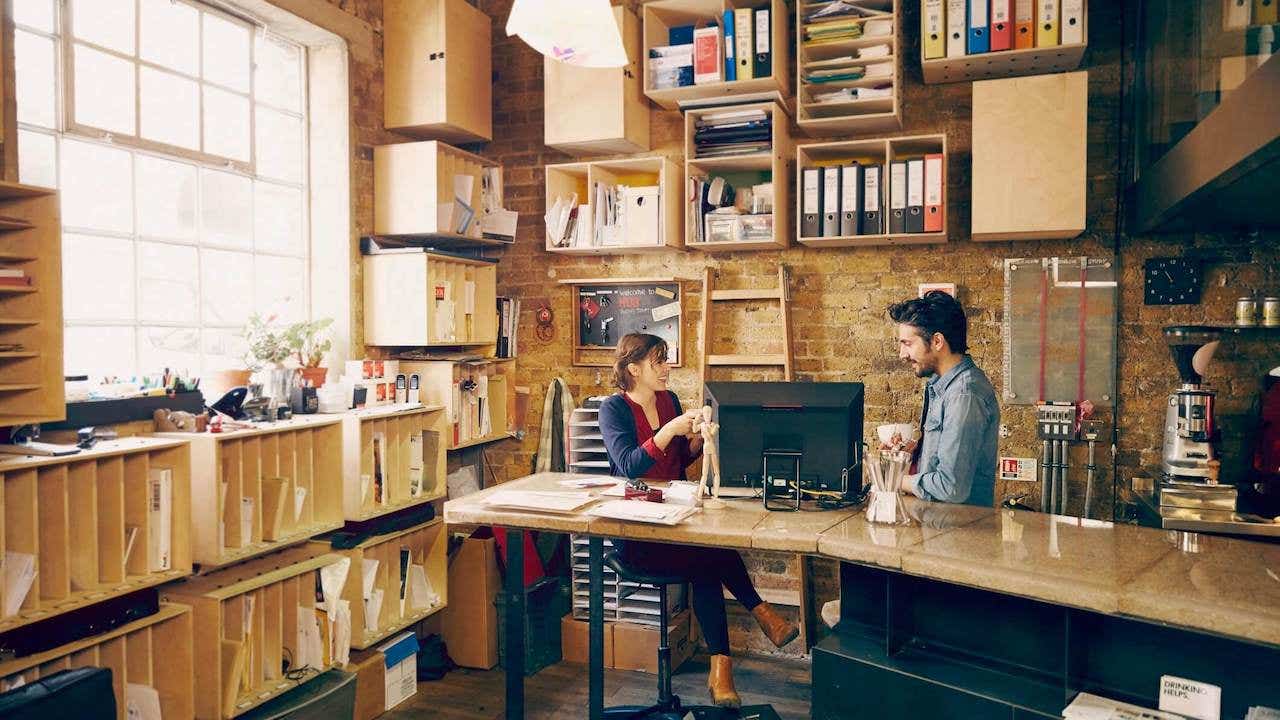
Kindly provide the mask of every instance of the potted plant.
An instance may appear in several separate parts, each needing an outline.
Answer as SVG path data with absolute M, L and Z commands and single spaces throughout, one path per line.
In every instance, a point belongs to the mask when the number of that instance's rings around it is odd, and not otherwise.
M 284 334 L 286 344 L 297 360 L 304 380 L 309 381 L 313 387 L 321 387 L 324 383 L 327 372 L 327 368 L 321 366 L 325 355 L 332 347 L 332 342 L 326 332 L 333 322 L 333 318 L 323 318 L 315 320 L 296 323 L 290 326 Z
M 291 355 L 291 350 L 286 338 L 286 332 L 273 325 L 277 316 L 271 315 L 265 318 L 255 312 L 249 319 L 241 335 L 246 343 L 244 359 L 251 372 L 272 368 L 280 368 Z

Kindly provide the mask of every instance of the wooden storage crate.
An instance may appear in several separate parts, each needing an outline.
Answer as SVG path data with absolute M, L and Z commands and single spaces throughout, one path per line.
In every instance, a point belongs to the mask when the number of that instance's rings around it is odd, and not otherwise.
M 193 560 L 203 571 L 254 557 L 305 540 L 343 525 L 342 494 L 342 439 L 341 416 L 297 416 L 293 419 L 242 430 L 219 433 L 160 433 L 156 435 L 190 440 L 191 448 Z M 242 498 L 253 499 L 247 538 L 242 534 Z M 299 490 L 303 490 L 300 513 L 296 504 Z
M 447 535 L 442 518 L 437 518 L 429 522 L 389 534 L 371 537 L 353 548 L 331 550 L 351 558 L 351 569 L 344 596 L 350 603 L 352 614 L 352 649 L 366 649 L 445 608 L 447 604 Z M 410 609 L 407 600 L 403 610 L 400 603 L 401 580 L 400 572 L 402 548 L 410 549 L 410 564 L 423 566 L 432 591 L 438 596 L 438 602 L 421 609 Z M 363 565 L 366 560 L 377 560 L 371 590 L 381 590 L 383 599 L 376 619 L 369 618 L 364 596 Z M 314 541 L 328 546 L 328 542 L 322 538 Z
M 666 157 L 647 157 L 548 165 L 545 169 L 546 207 L 552 207 L 557 197 L 570 197 L 577 193 L 580 208 L 585 206 L 589 214 L 594 214 L 594 188 L 598 184 L 659 187 L 659 228 L 662 233 L 661 242 L 656 238 L 623 238 L 623 245 L 553 247 L 550 236 L 546 238 L 546 250 L 553 253 L 599 255 L 660 252 L 683 247 L 684 241 L 681 221 L 685 202 L 685 188 L 678 162 Z
M 131 684 L 149 685 L 158 691 L 163 718 L 192 718 L 194 713 L 193 617 L 190 606 L 163 602 L 156 613 L 101 634 L 73 642 L 47 651 L 0 663 L 0 679 L 13 683 L 20 676 L 28 684 L 59 671 L 84 667 L 103 667 L 111 670 L 118 720 L 126 720 L 126 685 Z
M 301 680 L 285 678 L 282 662 L 299 657 L 297 636 L 300 608 L 315 610 L 319 569 L 342 560 L 342 556 L 321 551 L 310 543 L 163 588 L 162 600 L 187 604 L 194 610 L 194 635 L 191 641 L 198 670 L 195 675 L 195 719 L 216 720 L 238 716 L 316 676 L 334 665 L 330 657 L 325 667 L 308 669 Z M 327 623 L 321 620 L 322 634 Z
M 497 166 L 494 162 L 439 141 L 426 141 L 374 146 L 374 235 L 379 236 L 429 236 L 469 241 L 476 244 L 504 245 L 509 243 L 483 238 L 480 221 L 483 213 L 482 188 L 482 175 L 484 168 Z M 470 205 L 475 214 L 465 232 L 457 233 L 460 209 L 455 208 L 456 188 L 454 179 L 458 176 L 471 176 L 471 190 Z
M 445 409 L 445 448 L 450 451 L 512 437 L 513 429 L 523 426 L 522 418 L 516 417 L 515 359 L 460 357 L 443 357 L 437 360 L 400 360 L 400 372 L 406 375 L 417 374 L 420 378 L 419 398 L 409 398 L 430 405 L 442 405 Z M 461 385 L 469 380 L 475 382 L 480 375 L 488 376 L 490 403 L 490 433 L 482 435 L 476 432 L 478 403 L 473 403 L 473 392 L 463 392 Z
M 372 346 L 443 347 L 491 345 L 497 342 L 496 290 L 496 263 L 428 252 L 416 253 L 371 255 L 363 257 L 364 283 L 365 343 Z
M 447 424 L 443 405 L 410 404 L 380 407 L 351 411 L 343 416 L 343 467 L 344 485 L 343 498 L 344 518 L 349 521 L 362 521 L 435 500 L 445 496 L 446 461 L 444 447 Z M 412 490 L 412 439 L 413 435 L 421 438 L 422 461 L 418 470 L 422 477 L 421 490 L 415 495 Z M 375 467 L 375 439 L 379 437 L 381 446 L 377 454 L 377 464 L 381 470 L 382 501 L 377 500 L 379 475 Z
M 1081 42 L 982 53 L 930 59 L 925 59 L 924 43 L 920 44 L 922 77 L 925 84 L 959 82 L 1047 74 L 1074 70 L 1080 66 L 1088 46 L 1088 1 L 1081 3 L 1082 17 Z M 1061 38 L 1062 28 L 1059 24 L 1058 33 Z M 945 42 L 950 43 L 953 39 L 948 36 Z M 923 18 L 923 1 L 920 14 Z
M 0 266 L 23 270 L 31 285 L 0 285 L 0 345 L 6 346 L 0 352 L 0 426 L 57 421 L 65 419 L 61 251 L 62 247 L 58 196 L 54 190 L 0 181 Z
M 15 616 L 0 618 L 0 633 L 82 607 L 188 575 L 192 570 L 190 450 L 185 442 L 145 437 L 99 442 L 93 449 L 62 457 L 5 456 L 0 462 L 2 525 L 0 550 L 34 555 L 36 574 Z M 169 570 L 149 570 L 148 546 L 152 533 L 160 532 L 149 517 L 149 480 L 152 470 L 169 470 L 172 481 L 172 499 Z M 127 536 L 135 529 L 132 549 L 126 561 Z M 0 602 L 6 589 L 0 583 Z
M 811 45 L 805 43 L 805 17 L 820 7 L 817 3 L 796 2 L 795 18 L 797 59 L 796 66 L 796 121 L 799 128 L 810 135 L 825 136 L 894 131 L 901 127 L 902 59 L 903 38 L 901 0 L 856 0 L 855 5 L 889 12 L 894 25 L 890 36 L 869 36 Z M 863 49 L 880 45 L 890 45 L 890 56 L 886 58 L 867 58 L 862 66 L 887 62 L 894 64 L 890 76 L 864 77 L 860 79 L 818 84 L 805 84 L 805 71 L 816 70 L 811 64 L 856 55 Z M 813 101 L 812 91 L 840 88 L 877 88 L 887 83 L 893 85 L 890 97 L 862 98 L 829 103 Z

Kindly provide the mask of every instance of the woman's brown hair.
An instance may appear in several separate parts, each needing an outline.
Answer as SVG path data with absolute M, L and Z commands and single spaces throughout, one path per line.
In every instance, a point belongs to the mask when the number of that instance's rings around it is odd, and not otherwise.
M 641 333 L 629 333 L 620 339 L 616 348 L 613 370 L 613 381 L 615 386 L 624 391 L 632 390 L 635 382 L 627 368 L 632 363 L 640 363 L 651 358 L 659 361 L 667 359 L 668 347 L 667 342 L 656 335 Z

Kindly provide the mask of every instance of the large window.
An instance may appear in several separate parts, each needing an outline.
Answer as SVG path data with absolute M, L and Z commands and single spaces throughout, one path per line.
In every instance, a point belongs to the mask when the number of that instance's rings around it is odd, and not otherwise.
M 198 372 L 241 366 L 238 332 L 251 313 L 275 314 L 282 323 L 309 316 L 306 60 L 303 47 L 219 9 L 186 0 L 14 0 L 19 170 L 21 182 L 58 188 L 61 192 L 66 369 L 70 373 L 129 376 L 169 368 Z

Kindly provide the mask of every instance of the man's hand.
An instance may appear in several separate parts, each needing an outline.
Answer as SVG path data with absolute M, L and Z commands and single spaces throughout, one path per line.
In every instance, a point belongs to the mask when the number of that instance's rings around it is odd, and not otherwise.
M 900 433 L 896 433 L 892 436 L 889 444 L 881 443 L 879 447 L 880 451 L 885 452 L 899 451 L 900 450 L 909 453 L 913 453 L 918 444 L 919 440 L 904 441 Z

